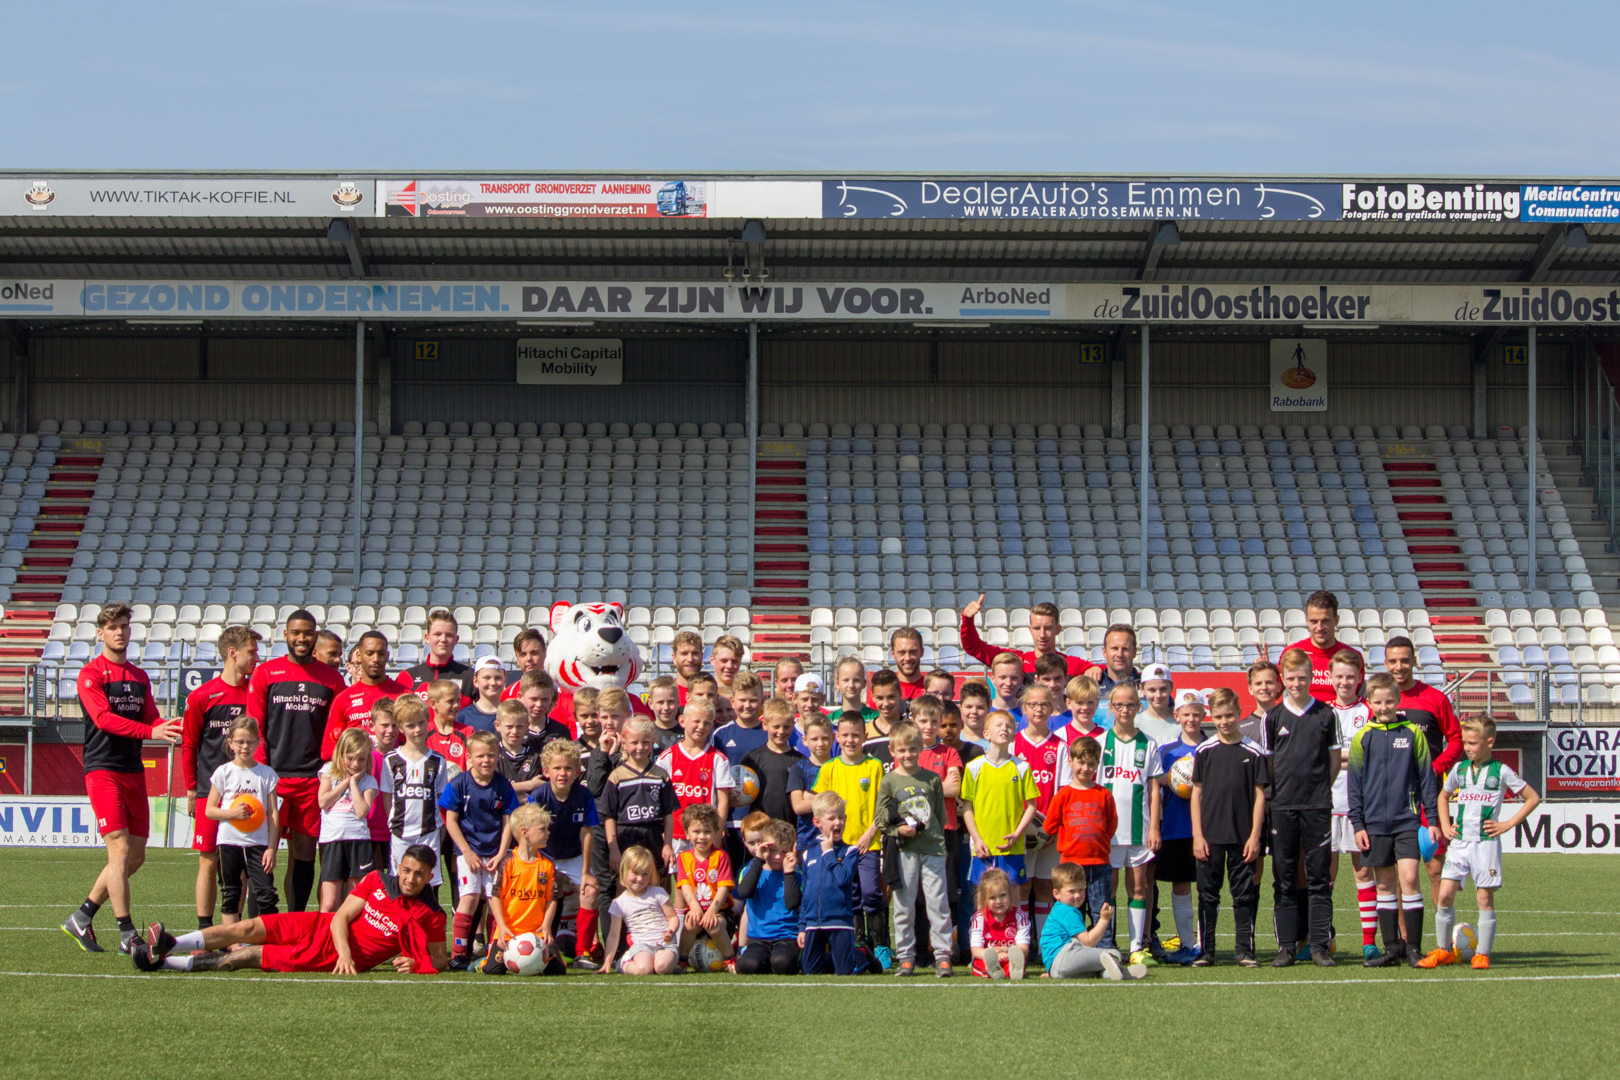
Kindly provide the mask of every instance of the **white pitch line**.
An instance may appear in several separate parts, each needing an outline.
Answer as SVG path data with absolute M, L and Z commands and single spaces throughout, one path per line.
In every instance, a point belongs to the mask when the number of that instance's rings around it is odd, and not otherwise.
M 893 980 L 834 983 L 822 983 L 799 980 L 764 980 L 748 977 L 709 980 L 685 978 L 642 981 L 636 977 L 592 977 L 516 979 L 440 980 L 426 983 L 406 978 L 371 980 L 360 977 L 323 977 L 293 978 L 262 976 L 242 980 L 246 983 L 320 984 L 383 987 L 444 986 L 490 988 L 533 986 L 550 988 L 608 986 L 636 979 L 634 986 L 653 989 L 716 990 L 726 988 L 751 988 L 902 990 L 949 985 L 942 980 L 917 979 L 908 984 Z M 1388 979 L 1366 978 L 1304 981 L 1270 982 L 1244 980 L 1165 982 L 1148 979 L 1129 984 L 1163 989 L 1376 987 L 1385 990 L 1392 984 Z M 1620 979 L 1620 972 L 1600 974 L 1536 975 L 1489 975 L 1478 978 L 1408 981 L 1406 985 L 1456 986 L 1463 985 L 1492 985 L 1507 982 L 1585 981 Z M 183 973 L 119 974 L 0 971 L 0 977 L 126 980 L 170 979 Z M 1099 979 L 1049 980 L 1037 979 L 1004 984 L 1012 988 L 1081 989 L 1115 985 Z M 969 983 L 992 985 L 988 980 L 969 979 Z M 233 973 L 208 974 L 207 978 L 216 979 Z

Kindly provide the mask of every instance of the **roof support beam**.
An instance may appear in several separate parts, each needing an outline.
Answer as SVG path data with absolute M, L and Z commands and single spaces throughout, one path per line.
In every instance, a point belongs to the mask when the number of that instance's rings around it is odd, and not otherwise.
M 1558 224 L 1549 227 L 1521 275 L 1521 280 L 1532 282 L 1543 280 L 1553 264 L 1565 248 L 1583 248 L 1589 245 L 1585 228 L 1577 224 Z
M 348 256 L 351 274 L 357 277 L 367 277 L 367 268 L 357 243 L 358 231 L 355 223 L 345 219 L 333 219 L 327 231 L 326 238 L 329 242 L 341 245 L 345 250 Z
M 1181 242 L 1179 232 L 1173 220 L 1165 220 L 1156 223 L 1149 239 L 1146 253 L 1140 274 L 1141 281 L 1152 280 L 1159 261 L 1166 248 L 1176 246 Z

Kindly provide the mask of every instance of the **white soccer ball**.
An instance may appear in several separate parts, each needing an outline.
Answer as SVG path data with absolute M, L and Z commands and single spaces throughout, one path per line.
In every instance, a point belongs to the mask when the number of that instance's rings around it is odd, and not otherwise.
M 507 968 L 510 972 L 522 976 L 532 976 L 541 974 L 554 955 L 554 948 L 534 933 L 526 933 L 514 937 L 505 950 L 504 959 Z
M 1176 759 L 1169 772 L 1169 783 L 1175 794 L 1184 799 L 1190 800 L 1193 788 L 1193 775 L 1194 755 L 1188 754 Z
M 1471 924 L 1459 923 L 1454 926 L 1453 933 L 1453 946 L 1459 960 L 1465 962 L 1470 961 L 1477 951 L 1478 941 L 1477 931 Z
M 688 960 L 691 969 L 695 972 L 706 972 L 715 973 L 725 970 L 725 958 L 705 939 L 700 939 L 691 949 Z

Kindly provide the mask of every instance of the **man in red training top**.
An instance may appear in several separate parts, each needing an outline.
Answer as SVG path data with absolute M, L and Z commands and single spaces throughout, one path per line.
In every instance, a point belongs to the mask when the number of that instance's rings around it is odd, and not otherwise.
M 423 661 L 398 673 L 394 680 L 425 699 L 426 686 L 439 679 L 447 679 L 460 684 L 462 700 L 458 708 L 464 708 L 471 703 L 476 695 L 471 684 L 472 670 L 470 666 L 455 659 L 454 650 L 459 641 L 459 627 L 455 617 L 448 609 L 438 608 L 430 612 L 424 636 L 426 655 Z
M 445 967 L 445 915 L 435 902 L 422 896 L 437 861 L 432 849 L 424 845 L 412 845 L 402 854 L 397 876 L 380 871 L 369 872 L 335 912 L 273 914 L 175 936 L 158 923 L 149 925 L 145 940 L 134 945 L 133 962 L 142 971 L 171 970 L 184 972 L 253 970 L 358 974 L 390 961 L 399 973 L 433 974 Z M 248 947 L 223 952 L 234 945 Z
M 1310 594 L 1306 602 L 1306 620 L 1308 637 L 1288 646 L 1306 653 L 1312 664 L 1311 696 L 1317 700 L 1330 705 L 1337 699 L 1331 676 L 1332 657 L 1340 651 L 1348 649 L 1360 657 L 1360 652 L 1336 639 L 1340 605 L 1335 594 L 1323 589 Z
M 283 890 L 291 913 L 304 911 L 315 879 L 315 860 L 321 821 L 318 793 L 322 738 L 328 724 L 331 704 L 345 686 L 338 671 L 314 658 L 317 630 L 313 614 L 299 608 L 288 616 L 283 631 L 289 654 L 258 665 L 249 683 L 247 714 L 259 722 L 262 738 L 257 757 L 277 773 L 281 831 L 288 844 L 290 857 Z
M 128 954 L 137 940 L 130 909 L 129 879 L 143 865 L 150 825 L 144 765 L 141 756 L 143 739 L 177 741 L 183 724 L 177 720 L 163 721 L 158 712 L 149 679 L 140 668 L 126 661 L 132 610 L 128 604 L 114 603 L 104 606 L 97 618 L 97 637 L 101 644 L 101 653 L 82 668 L 77 681 L 79 703 L 88 722 L 83 750 L 86 792 L 107 852 L 107 860 L 85 902 L 62 922 L 62 929 L 86 952 L 103 952 L 91 924 L 98 909 L 110 899 L 120 932 L 119 951 Z
M 1058 608 L 1050 602 L 1042 602 L 1031 608 L 1028 627 L 1035 649 L 1026 652 L 992 645 L 984 641 L 978 633 L 974 620 L 983 606 L 984 598 L 983 594 L 961 609 L 960 640 L 962 650 L 986 666 L 991 666 L 996 656 L 1009 651 L 1022 658 L 1025 672 L 1033 676 L 1037 660 L 1043 655 L 1060 654 L 1057 645 L 1060 629 Z M 1067 677 L 1102 671 L 1085 659 L 1078 657 L 1066 657 Z
M 368 726 L 372 707 L 378 699 L 392 699 L 410 691 L 402 684 L 386 676 L 390 648 L 385 636 L 374 629 L 362 635 L 357 646 L 360 676 L 356 682 L 336 695 L 330 708 L 327 726 L 322 741 L 321 756 L 324 761 L 332 758 L 337 741 L 346 729 Z M 386 754 L 395 747 L 379 746 L 376 751 Z
M 902 701 L 911 701 L 926 693 L 926 678 L 922 671 L 923 641 L 921 633 L 913 627 L 905 626 L 893 631 L 890 640 L 890 651 L 894 664 L 894 670 L 899 679 L 898 687 Z M 871 690 L 868 686 L 866 701 L 868 706 L 875 707 L 871 694 Z
M 538 629 L 531 627 L 521 631 L 516 635 L 513 645 L 516 670 L 507 672 L 508 684 L 501 694 L 500 701 L 515 699 L 522 695 L 522 677 L 532 672 L 545 672 L 546 646 L 544 637 Z
M 1415 646 L 1408 636 L 1398 635 L 1387 640 L 1385 647 L 1385 670 L 1398 681 L 1401 696 L 1398 710 L 1424 733 L 1438 782 L 1443 783 L 1450 769 L 1464 757 L 1460 724 L 1446 695 L 1436 687 L 1416 681 Z M 1433 856 L 1425 862 L 1433 893 L 1437 895 L 1449 843 L 1442 832 Z M 1424 814 L 1419 817 L 1425 827 L 1432 824 Z
M 246 714 L 248 682 L 258 663 L 259 633 L 246 626 L 230 626 L 221 633 L 216 646 L 223 659 L 221 673 L 188 695 L 183 718 L 180 758 L 181 773 L 194 825 L 193 849 L 200 855 L 195 892 L 199 929 L 211 925 L 216 904 L 219 869 L 217 846 L 219 822 L 198 811 L 199 802 L 206 806 L 212 773 L 233 756 L 225 743 L 230 722 Z

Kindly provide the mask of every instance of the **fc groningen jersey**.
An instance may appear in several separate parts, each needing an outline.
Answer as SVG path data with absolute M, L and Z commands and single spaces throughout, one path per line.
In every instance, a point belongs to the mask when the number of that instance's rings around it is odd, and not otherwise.
M 1445 782 L 1444 790 L 1451 803 L 1454 823 L 1458 841 L 1477 841 L 1497 839 L 1484 832 L 1485 823 L 1498 817 L 1505 793 L 1517 795 L 1525 786 L 1524 781 L 1509 767 L 1494 758 L 1481 767 L 1465 759 L 1453 767 Z
M 1138 730 L 1130 741 L 1120 738 L 1112 728 L 1102 738 L 1102 757 L 1097 782 L 1112 793 L 1118 817 L 1118 827 L 1113 840 L 1115 844 L 1139 846 L 1146 842 L 1149 815 L 1147 793 L 1147 781 L 1163 773 L 1157 743 Z

